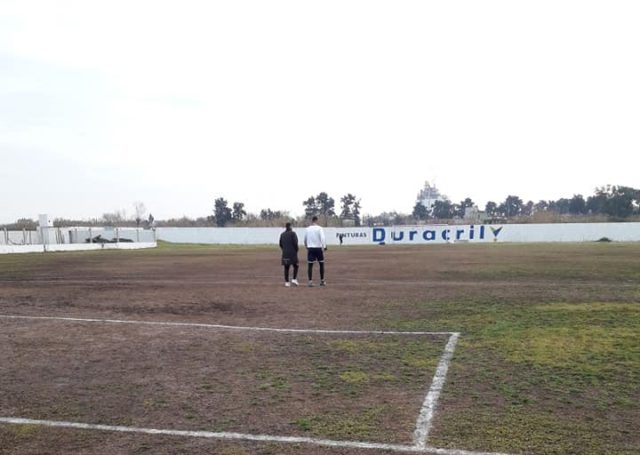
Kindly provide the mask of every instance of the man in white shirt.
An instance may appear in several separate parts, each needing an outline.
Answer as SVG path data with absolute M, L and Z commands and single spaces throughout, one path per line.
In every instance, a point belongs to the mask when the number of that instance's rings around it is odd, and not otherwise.
M 308 264 L 308 270 L 309 288 L 314 286 L 312 279 L 313 271 L 313 266 L 316 260 L 319 262 L 320 268 L 320 286 L 325 286 L 326 284 L 324 277 L 324 251 L 327 250 L 324 232 L 321 226 L 317 224 L 318 220 L 318 216 L 313 216 L 311 225 L 306 230 L 304 240 L 305 247 L 307 248 Z

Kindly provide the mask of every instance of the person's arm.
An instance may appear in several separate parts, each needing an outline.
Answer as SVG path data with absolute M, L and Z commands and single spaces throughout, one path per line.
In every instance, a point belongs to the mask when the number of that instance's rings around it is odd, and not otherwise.
M 298 242 L 299 244 L 298 238 L 296 233 L 294 231 L 293 235 L 294 247 L 296 252 L 300 251 L 299 250 L 299 247 Z
M 304 241 L 304 245 L 307 249 L 308 248 L 307 243 L 307 232 L 305 229 Z
M 324 231 L 323 229 L 320 229 L 320 234 L 321 244 L 323 248 L 324 249 L 326 250 L 327 248 Z
M 279 241 L 279 245 L 282 251 L 283 247 L 283 235 L 281 234 Z

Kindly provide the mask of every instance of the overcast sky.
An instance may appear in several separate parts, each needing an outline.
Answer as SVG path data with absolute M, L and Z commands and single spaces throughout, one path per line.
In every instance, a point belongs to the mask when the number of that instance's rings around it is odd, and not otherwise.
M 123 209 L 131 215 L 133 201 L 142 201 L 156 218 L 209 216 L 215 197 L 244 202 L 249 212 L 267 208 L 301 214 L 303 200 L 324 190 L 337 200 L 349 191 L 361 198 L 364 214 L 395 210 L 410 213 L 425 179 L 434 183 L 455 202 L 470 196 L 483 207 L 488 200 L 501 201 L 513 193 L 527 201 L 593 194 L 594 188 L 608 183 L 640 187 L 640 1 L 476 1 L 302 1 L 46 1 L 0 1 L 0 223 L 47 212 L 51 217 L 88 218 Z

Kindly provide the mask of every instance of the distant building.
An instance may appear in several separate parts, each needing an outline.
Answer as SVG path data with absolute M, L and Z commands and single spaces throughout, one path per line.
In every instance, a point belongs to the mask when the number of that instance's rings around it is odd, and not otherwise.
M 475 206 L 469 207 L 465 207 L 465 212 L 463 218 L 465 222 L 470 223 L 487 223 L 490 218 L 484 211 L 480 211 L 476 204 Z
M 448 196 L 442 195 L 435 185 L 430 185 L 428 181 L 426 181 L 423 189 L 418 193 L 417 200 L 425 207 L 430 211 L 433 207 L 436 201 L 445 201 Z

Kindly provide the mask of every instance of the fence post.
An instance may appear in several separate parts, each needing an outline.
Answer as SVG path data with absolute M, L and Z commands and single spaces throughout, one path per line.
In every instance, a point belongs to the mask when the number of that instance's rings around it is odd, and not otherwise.
M 89 243 L 93 243 L 92 229 L 93 228 L 89 227 Z
M 47 238 L 46 238 L 48 234 L 47 227 L 40 226 L 40 234 L 43 247 L 43 252 L 47 253 Z
M 119 243 L 119 228 L 117 227 L 115 228 L 116 234 L 116 243 Z

